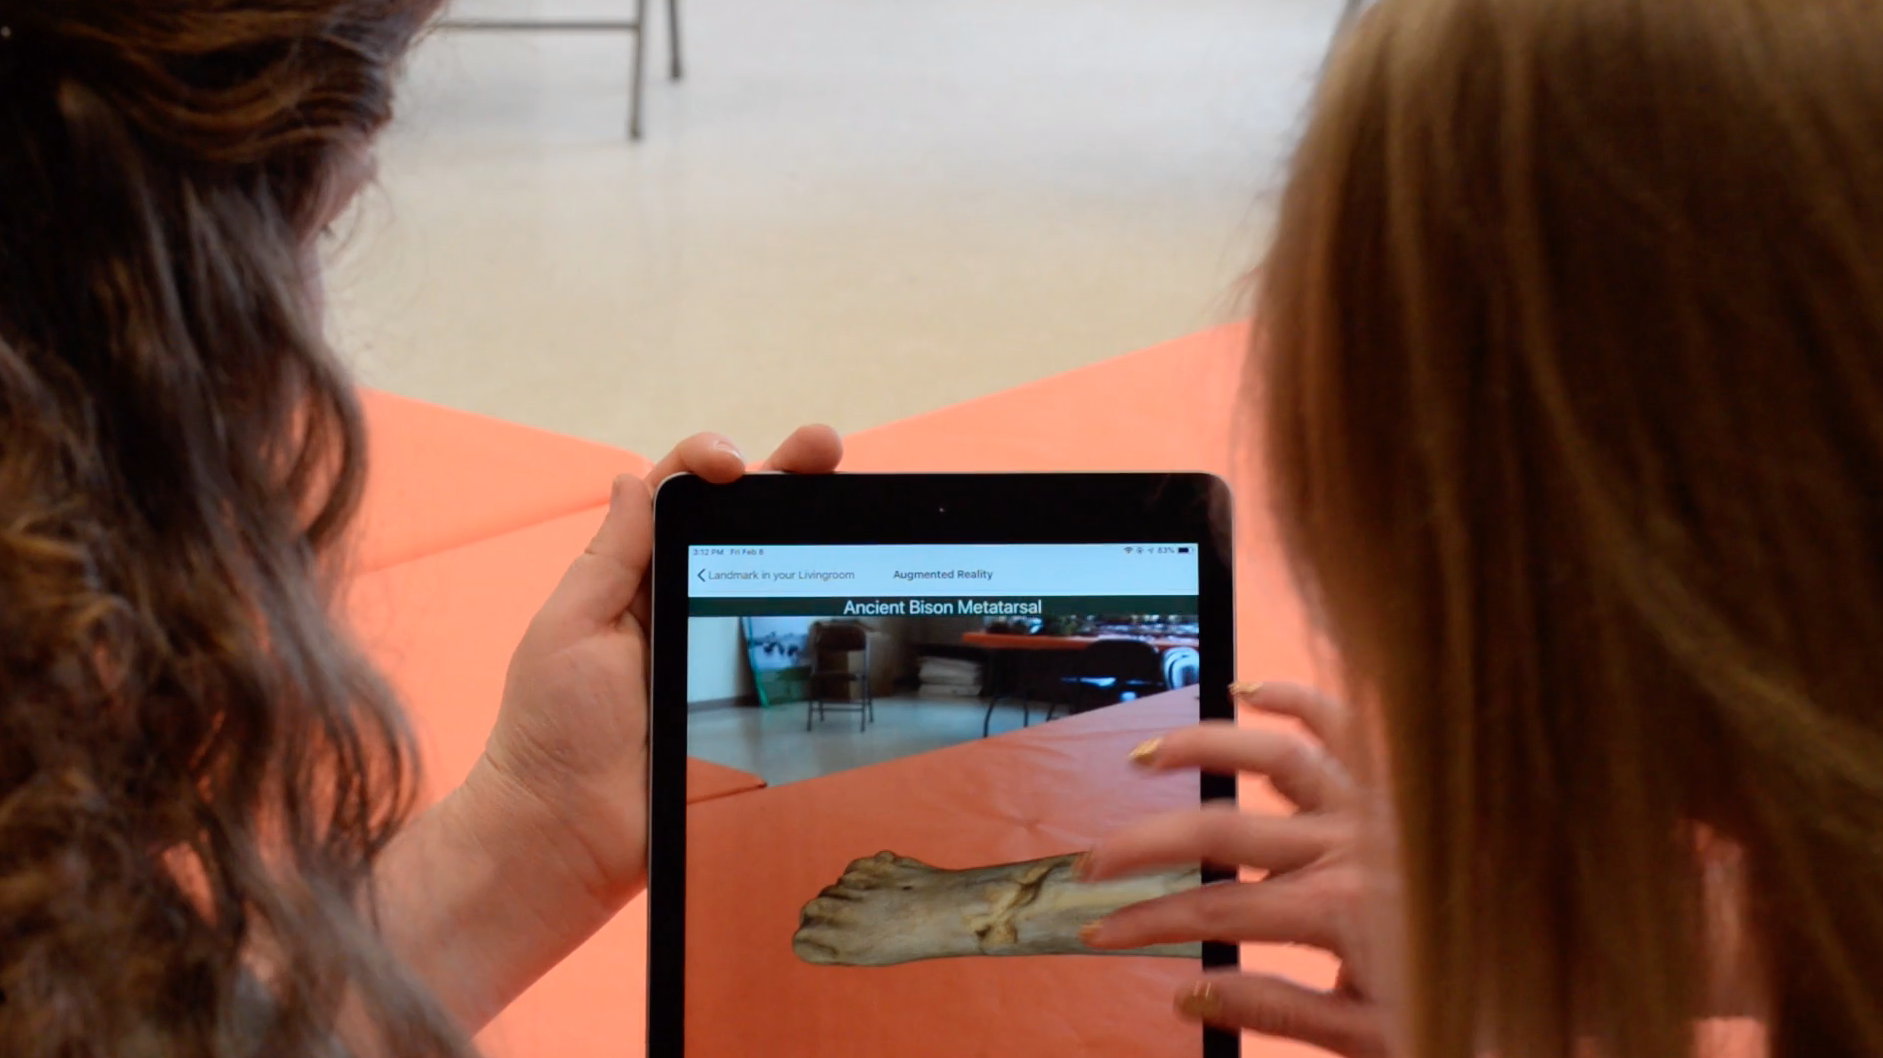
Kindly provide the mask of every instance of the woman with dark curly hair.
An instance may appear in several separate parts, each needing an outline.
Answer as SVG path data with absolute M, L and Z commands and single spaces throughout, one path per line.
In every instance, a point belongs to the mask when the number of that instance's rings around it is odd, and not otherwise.
M 365 471 L 362 419 L 350 381 L 322 338 L 315 240 L 369 174 L 371 141 L 388 119 L 398 63 L 439 6 L 436 0 L 0 0 L 0 1053 L 15 1058 L 465 1054 L 469 1036 L 636 893 L 645 870 L 645 591 L 651 520 L 648 488 L 619 481 L 605 525 L 535 621 L 517 653 L 489 749 L 463 787 L 415 819 L 415 753 L 400 708 L 332 615 L 335 580 Z M 659 467 L 727 481 L 745 468 L 728 442 L 705 435 L 685 443 Z M 828 471 L 841 447 L 829 430 L 804 430 L 773 458 L 778 469 Z

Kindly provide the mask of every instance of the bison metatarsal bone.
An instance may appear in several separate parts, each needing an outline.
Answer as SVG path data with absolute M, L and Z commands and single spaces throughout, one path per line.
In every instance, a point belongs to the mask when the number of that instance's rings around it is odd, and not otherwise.
M 888 852 L 852 863 L 840 879 L 804 906 L 793 946 L 800 959 L 817 965 L 884 966 L 931 959 L 980 956 L 1075 955 L 1127 955 L 1201 958 L 1201 944 L 1171 945 L 1125 951 L 1101 951 L 1089 948 L 1079 939 L 1082 927 L 1123 908 L 1200 885 L 1199 869 L 1095 883 L 1078 882 L 1074 873 L 1075 855 L 961 870 L 942 869 Z

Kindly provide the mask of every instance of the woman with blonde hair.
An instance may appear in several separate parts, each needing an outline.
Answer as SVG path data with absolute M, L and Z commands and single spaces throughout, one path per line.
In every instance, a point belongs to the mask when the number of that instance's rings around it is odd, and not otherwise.
M 1265 772 L 1302 810 L 1286 821 L 1189 814 L 1153 822 L 1094 850 L 1095 876 L 1197 857 L 1271 873 L 1128 910 L 1099 928 L 1097 941 L 1119 947 L 1194 938 L 1309 943 L 1344 957 L 1341 985 L 1327 993 L 1256 975 L 1217 976 L 1183 993 L 1183 1009 L 1212 1023 L 1292 1036 L 1351 1055 L 1656 1058 L 1695 1053 L 1702 1018 L 1744 1014 L 1764 1021 L 1770 1053 L 1793 1058 L 1883 1054 L 1883 523 L 1883 4 L 1873 0 L 1382 0 L 1359 18 L 1333 58 L 1291 172 L 1261 290 L 1262 341 L 1250 363 L 1274 507 L 1309 608 L 1334 651 L 1351 713 L 1295 686 L 1243 689 L 1251 705 L 1299 717 L 1328 741 L 1226 727 L 1173 733 L 1151 765 Z

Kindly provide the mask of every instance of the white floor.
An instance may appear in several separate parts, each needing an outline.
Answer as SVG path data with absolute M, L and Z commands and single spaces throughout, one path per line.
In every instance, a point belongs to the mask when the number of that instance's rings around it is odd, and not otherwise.
M 1258 257 L 1269 221 L 1268 198 L 1341 0 L 682 0 L 687 80 L 667 84 L 664 21 L 650 39 L 645 141 L 625 142 L 627 39 L 607 36 L 436 35 L 416 55 L 400 123 L 383 145 L 381 189 L 366 198 L 328 279 L 338 337 L 368 382 L 406 394 L 657 453 L 685 431 L 729 429 L 755 451 L 807 419 L 858 430 L 1188 333 L 1238 314 L 1240 278 Z M 624 13 L 632 0 L 458 0 L 459 14 Z
M 731 708 L 691 714 L 688 720 L 688 755 L 760 775 L 771 787 L 916 755 L 981 738 L 987 705 L 977 700 L 937 701 L 914 698 L 881 698 L 876 702 L 875 719 L 866 730 L 859 730 L 859 716 L 854 710 L 833 710 L 806 730 L 806 706 L 798 702 L 767 709 Z M 996 735 L 1023 726 L 1021 707 L 1003 703 L 995 708 L 991 732 Z M 1044 705 L 1032 709 L 1032 723 L 1041 723 Z

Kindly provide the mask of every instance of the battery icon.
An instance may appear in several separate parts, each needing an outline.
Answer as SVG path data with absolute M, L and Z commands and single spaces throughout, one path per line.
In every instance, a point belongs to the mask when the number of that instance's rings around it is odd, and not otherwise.
M 1187 546 L 1182 546 L 1177 549 L 1179 554 L 1188 554 L 1191 552 L 1191 548 Z

